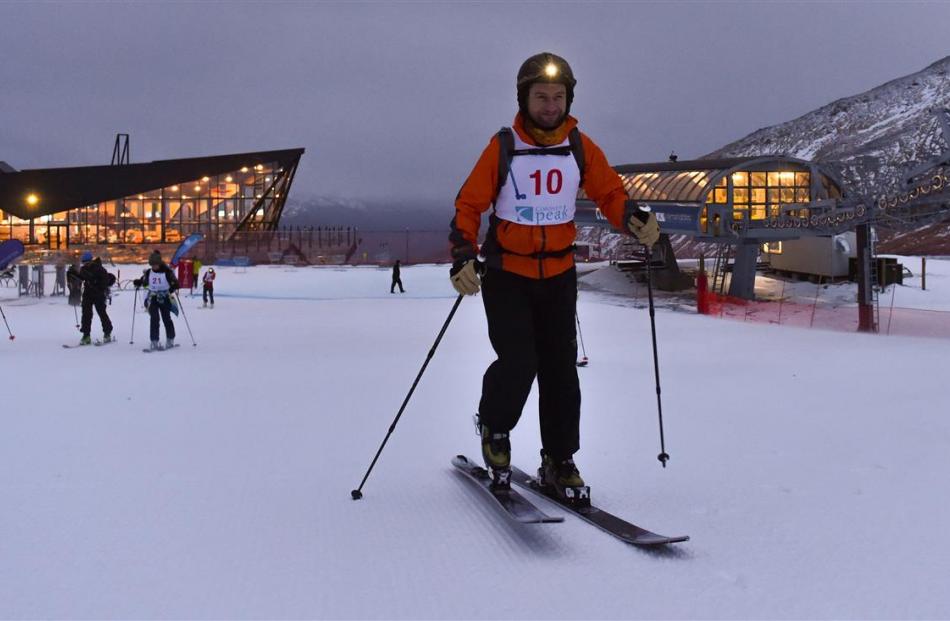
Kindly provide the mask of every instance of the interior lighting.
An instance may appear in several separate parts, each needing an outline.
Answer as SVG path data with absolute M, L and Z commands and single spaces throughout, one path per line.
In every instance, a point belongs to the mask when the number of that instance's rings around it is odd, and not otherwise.
M 34 193 L 30 193 L 26 198 L 27 205 L 33 206 L 37 205 L 39 201 L 39 197 Z
M 207 182 L 211 179 L 209 177 L 205 176 L 200 180 L 203 182 Z
M 171 191 L 175 192 L 179 191 L 179 187 L 178 185 L 174 185 L 170 187 Z
M 249 168 L 245 166 L 240 169 L 242 173 L 244 173 L 248 172 Z
M 225 179 L 226 182 L 230 183 L 234 180 L 233 179 L 229 174 Z
M 196 192 L 200 192 L 200 185 L 195 185 L 194 189 L 195 189 Z
M 259 164 L 255 166 L 255 170 L 259 171 L 263 169 L 263 165 L 261 164 Z
M 139 196 L 138 194 L 138 199 L 140 200 L 144 199 L 144 195 L 140 194 Z
M 265 177 L 265 180 L 266 182 L 270 182 L 271 180 L 272 179 L 268 176 L 269 177 Z

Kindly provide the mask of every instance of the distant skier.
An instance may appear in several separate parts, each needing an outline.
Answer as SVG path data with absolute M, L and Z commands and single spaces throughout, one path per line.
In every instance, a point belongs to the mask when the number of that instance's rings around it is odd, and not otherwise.
M 81 325 L 80 329 L 82 336 L 79 345 L 92 345 L 91 334 L 92 313 L 94 308 L 100 319 L 103 332 L 103 342 L 107 343 L 113 340 L 112 334 L 113 326 L 106 309 L 106 300 L 110 287 L 115 283 L 115 276 L 109 273 L 102 265 L 100 258 L 93 259 L 91 251 L 84 251 L 81 257 L 82 264 L 78 272 L 78 277 L 82 283 L 81 306 Z
M 207 307 L 210 299 L 210 308 L 214 308 L 214 281 L 216 276 L 214 268 L 209 267 L 206 271 L 202 279 L 203 291 L 203 306 Z
M 577 345 L 575 327 L 577 284 L 573 255 L 575 200 L 581 187 L 613 226 L 635 235 L 641 243 L 651 247 L 659 237 L 658 221 L 629 202 L 620 177 L 610 166 L 603 152 L 588 136 L 577 131 L 577 120 L 569 115 L 576 82 L 568 62 L 552 53 L 534 55 L 522 64 L 517 77 L 518 112 L 512 129 L 500 131 L 490 142 L 457 195 L 450 235 L 454 263 L 449 276 L 458 294 L 473 295 L 482 287 L 490 341 L 497 357 L 484 374 L 478 412 L 483 456 L 497 490 L 507 489 L 510 481 L 510 433 L 519 419 L 536 377 L 538 382 L 542 456 L 539 480 L 548 492 L 567 499 L 586 486 L 572 458 L 579 448 L 580 391 L 577 372 Z M 480 249 L 477 243 L 481 216 L 494 205 L 486 238 Z
M 142 277 L 133 281 L 136 288 L 146 287 L 148 291 L 145 303 L 150 315 L 150 349 L 155 350 L 174 348 L 175 330 L 174 324 L 171 318 L 171 312 L 177 315 L 178 310 L 173 297 L 179 287 L 179 283 L 172 269 L 163 262 L 160 254 L 156 249 L 149 257 L 149 268 L 145 270 Z M 164 325 L 166 336 L 166 342 L 163 349 L 159 341 L 159 315 Z
M 192 267 L 192 272 L 191 289 L 193 294 L 194 290 L 197 286 L 199 279 L 200 271 L 202 266 L 202 262 L 197 258 L 193 260 Z
M 405 293 L 400 276 L 400 261 L 396 260 L 392 271 L 392 275 L 391 294 L 394 293 L 395 287 L 398 285 L 401 293 Z

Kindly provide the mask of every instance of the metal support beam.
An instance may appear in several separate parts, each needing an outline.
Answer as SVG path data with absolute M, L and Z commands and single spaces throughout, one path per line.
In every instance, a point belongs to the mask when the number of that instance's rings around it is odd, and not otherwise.
M 759 240 L 744 240 L 737 245 L 729 291 L 730 296 L 742 299 L 754 300 L 754 287 L 756 271 L 756 267 L 760 244 Z
M 858 292 L 859 325 L 858 330 L 864 332 L 878 332 L 874 314 L 873 288 L 874 284 L 871 273 L 871 263 L 873 259 L 873 251 L 870 224 L 866 223 L 856 227 L 857 250 L 857 270 Z

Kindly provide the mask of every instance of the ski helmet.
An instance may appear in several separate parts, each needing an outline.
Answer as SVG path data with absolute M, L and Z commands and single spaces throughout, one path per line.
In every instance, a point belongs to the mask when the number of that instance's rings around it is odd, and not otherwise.
M 81 261 L 83 262 L 87 262 L 92 260 L 93 258 L 92 252 L 88 250 L 87 250 L 82 253 L 81 257 Z
M 150 255 L 148 261 L 149 265 L 155 266 L 156 265 L 161 265 L 162 261 L 161 255 L 158 250 L 154 250 Z
M 527 97 L 531 84 L 539 82 L 564 84 L 567 91 L 567 104 L 565 114 L 569 113 L 574 96 L 574 88 L 577 82 L 570 66 L 565 59 L 550 52 L 543 52 L 528 58 L 520 67 L 517 77 L 517 98 L 520 110 L 523 115 L 527 115 Z

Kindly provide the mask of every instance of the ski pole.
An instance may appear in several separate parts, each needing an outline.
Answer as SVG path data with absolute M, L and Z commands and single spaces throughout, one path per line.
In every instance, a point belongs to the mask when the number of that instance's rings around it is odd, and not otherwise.
M 73 306 L 74 310 L 74 315 L 76 323 L 75 325 L 77 329 L 80 329 L 80 324 L 79 320 L 78 313 L 76 306 L 75 305 Z
M 175 294 L 179 304 L 179 308 L 181 309 L 183 319 L 184 319 L 191 339 L 194 347 L 198 346 L 194 338 L 182 304 L 177 290 L 176 289 Z
M 657 342 L 656 336 L 654 303 L 652 289 L 652 265 L 651 267 L 652 255 L 651 250 L 647 246 L 645 253 L 647 268 L 647 282 L 649 305 L 649 313 L 651 326 L 653 353 L 658 411 L 659 424 L 661 447 L 661 451 L 658 458 L 664 469 L 669 458 L 665 450 L 665 446 L 664 431 L 662 413 L 661 392 L 658 361 Z
M 578 366 L 586 366 L 588 362 L 588 358 L 586 352 L 586 348 L 584 344 L 579 317 L 575 310 L 575 316 L 578 332 L 578 334 L 583 354 L 583 359 L 578 363 Z
M 5 324 L 9 334 L 9 340 L 14 340 L 15 336 L 13 335 L 6 318 L 2 308 L 2 306 L 0 306 L 0 315 L 2 315 Z
M 133 315 L 131 325 L 130 344 L 133 344 L 134 340 L 134 332 L 135 318 L 137 307 L 137 301 L 138 287 L 136 287 L 134 292 L 133 311 Z
M 358 500 L 363 497 L 361 491 L 397 424 L 414 391 L 451 321 L 464 296 L 462 293 L 457 298 L 449 314 L 427 356 L 425 361 L 422 366 L 391 425 L 390 424 L 389 430 L 365 474 L 358 488 L 351 491 L 351 496 L 353 500 Z
M 664 469 L 669 458 L 665 450 L 665 443 L 662 413 L 661 392 L 659 372 L 655 319 L 655 311 L 652 287 L 652 254 L 650 246 L 645 246 L 645 258 L 647 269 L 647 282 L 653 353 L 657 397 L 661 450 L 658 458 Z M 649 211 L 639 207 L 634 216 L 644 223 L 649 219 Z

